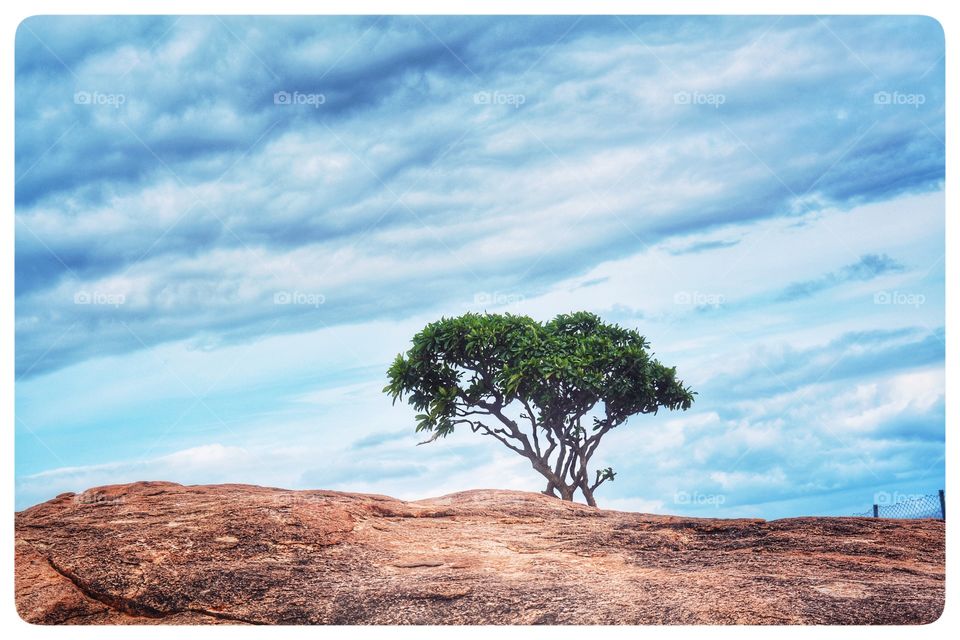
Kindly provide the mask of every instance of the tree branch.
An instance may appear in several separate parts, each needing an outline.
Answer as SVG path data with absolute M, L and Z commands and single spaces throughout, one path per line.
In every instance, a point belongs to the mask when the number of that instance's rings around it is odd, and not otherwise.
M 498 432 L 505 432 L 501 429 L 495 430 L 490 428 L 482 423 L 478 423 L 481 429 L 485 434 L 493 436 L 495 438 L 510 449 L 528 458 L 532 457 L 528 453 L 528 452 L 511 444 L 507 438 L 498 435 Z
M 606 476 L 602 476 L 590 487 L 590 491 L 593 492 L 605 481 L 608 479 Z
M 520 402 L 524 406 L 526 413 L 520 415 L 526 417 L 530 422 L 532 429 L 533 444 L 538 456 L 543 457 L 538 436 L 538 423 L 535 417 L 534 411 L 527 400 L 523 398 L 520 398 Z

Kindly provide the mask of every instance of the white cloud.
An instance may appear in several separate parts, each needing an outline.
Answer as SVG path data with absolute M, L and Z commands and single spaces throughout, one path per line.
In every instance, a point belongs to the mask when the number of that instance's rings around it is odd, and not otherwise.
M 602 451 L 621 473 L 604 491 L 611 504 L 680 510 L 676 491 L 728 492 L 728 506 L 760 503 L 763 478 L 784 497 L 885 474 L 915 478 L 937 442 L 943 383 L 935 342 L 943 322 L 942 47 L 938 29 L 925 18 L 830 18 L 789 18 L 592 19 L 567 32 L 571 18 L 427 18 L 477 76 L 469 73 L 413 18 L 181 18 L 37 18 L 28 22 L 47 47 L 21 28 L 17 41 L 17 472 L 20 503 L 50 496 L 61 488 L 151 476 L 195 482 L 233 480 L 297 487 L 311 477 L 324 484 L 418 498 L 481 485 L 539 489 L 525 462 L 467 436 L 416 449 L 410 408 L 392 405 L 380 391 L 388 362 L 426 322 L 470 309 L 524 313 L 540 319 L 584 308 L 647 334 L 657 354 L 702 393 L 689 414 L 644 416 L 615 433 Z M 867 255 L 885 256 L 903 267 L 867 280 L 849 279 L 795 301 L 777 298 L 787 287 L 838 274 Z M 871 91 L 918 85 L 928 102 L 909 116 L 872 104 Z M 125 94 L 122 110 L 75 105 L 66 90 L 76 79 L 78 88 Z M 277 90 L 323 91 L 324 109 L 277 106 L 272 97 Z M 521 92 L 522 108 L 476 104 L 477 91 Z M 878 289 L 925 296 L 922 306 L 874 304 Z M 78 291 L 124 295 L 121 306 L 75 304 Z M 723 96 L 723 104 L 678 104 L 677 92 Z M 274 304 L 277 292 L 305 294 L 322 305 Z M 355 450 L 350 443 L 404 431 L 411 435 Z M 877 344 L 842 339 L 856 333 L 887 332 Z M 818 381 L 820 373 L 841 370 L 846 377 Z M 64 77 L 53 51 L 77 76 Z M 863 64 L 885 70 L 879 80 Z

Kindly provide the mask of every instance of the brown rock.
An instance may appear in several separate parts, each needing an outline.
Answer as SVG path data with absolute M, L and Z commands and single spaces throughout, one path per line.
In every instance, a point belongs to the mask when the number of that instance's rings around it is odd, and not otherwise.
M 320 491 L 291 491 L 243 485 L 185 486 L 158 481 L 96 488 L 79 495 L 66 494 L 16 514 L 16 606 L 25 621 L 44 624 L 694 624 L 855 624 L 928 623 L 939 617 L 944 601 L 944 525 L 941 521 L 856 518 L 801 518 L 772 521 L 697 519 L 600 510 L 532 493 L 482 490 L 409 503 L 382 496 Z

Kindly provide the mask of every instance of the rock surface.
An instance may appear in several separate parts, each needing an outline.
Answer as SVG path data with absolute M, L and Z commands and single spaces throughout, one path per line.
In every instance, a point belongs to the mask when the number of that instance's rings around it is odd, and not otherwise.
M 243 485 L 189 486 L 160 482 L 144 482 L 64 495 L 16 514 L 16 606 L 25 621 L 48 624 L 469 624 L 928 623 L 938 618 L 944 603 L 944 525 L 941 521 L 856 518 L 801 518 L 772 521 L 697 519 L 600 510 L 532 493 L 480 490 L 409 503 L 382 496 L 319 491 L 292 491 Z

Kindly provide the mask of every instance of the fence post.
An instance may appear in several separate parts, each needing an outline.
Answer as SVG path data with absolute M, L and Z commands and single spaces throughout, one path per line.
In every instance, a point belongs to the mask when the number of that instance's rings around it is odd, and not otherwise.
M 873 517 L 877 518 L 878 516 L 879 518 L 879 508 L 878 504 L 874 504 L 873 507 Z
M 938 491 L 940 504 L 941 514 L 941 518 L 945 521 L 945 490 L 942 489 Z

